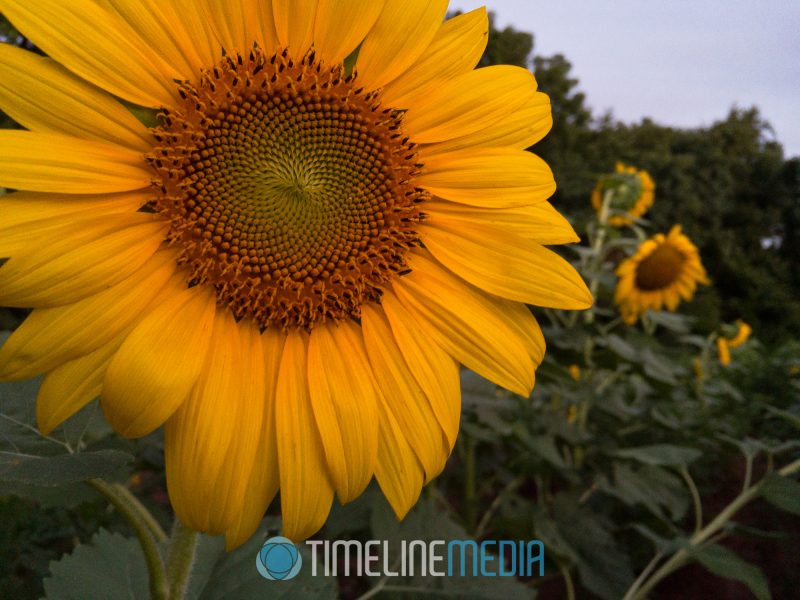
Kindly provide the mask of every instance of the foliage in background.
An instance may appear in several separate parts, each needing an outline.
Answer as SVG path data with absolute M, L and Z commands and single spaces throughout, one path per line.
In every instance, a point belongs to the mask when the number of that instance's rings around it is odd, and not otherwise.
M 271 586 L 257 575 L 253 561 L 263 539 L 279 530 L 279 520 L 269 516 L 258 535 L 234 553 L 224 554 L 221 540 L 202 536 L 187 599 L 416 597 L 499 598 L 642 598 L 653 585 L 660 599 L 700 597 L 699 580 L 659 586 L 665 575 L 692 562 L 717 575 L 738 580 L 755 598 L 789 598 L 800 584 L 775 557 L 798 552 L 800 483 L 777 472 L 798 459 L 800 343 L 792 341 L 800 331 L 800 274 L 791 266 L 800 249 L 800 160 L 786 160 L 757 110 L 737 110 L 709 129 L 677 130 L 647 121 L 629 126 L 591 113 L 564 56 L 531 58 L 533 36 L 510 28 L 493 32 L 484 62 L 533 66 L 541 88 L 552 96 L 555 124 L 552 133 L 535 149 L 553 166 L 560 188 L 553 203 L 574 218 L 586 244 L 571 256 L 598 288 L 598 307 L 588 316 L 539 311 L 549 348 L 532 398 L 518 398 L 465 371 L 462 436 L 447 469 L 401 525 L 377 493 L 335 510 L 319 538 L 388 540 L 478 538 L 543 539 L 548 559 L 546 577 L 535 580 L 311 578 L 306 569 L 294 582 Z M 107 501 L 97 478 L 133 496 L 152 517 L 151 533 L 162 556 L 171 515 L 165 495 L 160 437 L 155 435 L 134 443 L 118 439 L 105 424 L 95 402 L 46 439 L 34 430 L 33 405 L 38 382 L 0 385 L 0 598 L 148 598 L 148 568 L 134 529 Z M 607 242 L 590 250 L 601 228 L 588 201 L 598 176 L 611 170 L 616 159 L 649 170 L 656 182 L 656 202 L 642 226 L 660 232 L 679 221 L 696 244 L 715 283 L 678 314 L 649 314 L 643 326 L 624 327 L 611 303 L 614 265 L 638 243 L 631 229 L 607 231 Z M 734 351 L 730 367 L 720 366 L 714 342 L 722 324 L 739 318 L 754 326 L 755 338 Z M 0 310 L 0 331 L 13 329 L 25 313 Z M 25 45 L 5 24 L 0 24 L 0 36 Z

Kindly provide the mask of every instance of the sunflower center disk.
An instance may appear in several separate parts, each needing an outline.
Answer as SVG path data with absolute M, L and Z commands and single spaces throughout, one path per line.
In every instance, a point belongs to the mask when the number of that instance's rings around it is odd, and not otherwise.
M 220 303 L 229 307 L 237 317 L 253 317 L 262 327 L 311 328 L 319 321 L 359 317 L 362 303 L 379 298 L 383 286 L 407 269 L 405 254 L 418 240 L 416 228 L 425 194 L 411 183 L 419 171 L 414 146 L 401 132 L 402 113 L 381 106 L 378 93 L 364 93 L 354 77 L 346 77 L 339 66 L 328 68 L 311 54 L 296 63 L 286 52 L 268 57 L 256 49 L 246 57 L 232 56 L 201 75 L 198 85 L 181 85 L 182 106 L 163 111 L 163 126 L 152 130 L 160 145 L 147 158 L 157 173 L 158 196 L 151 205 L 172 222 L 168 240 L 177 247 L 191 285 L 213 284 Z
M 679 276 L 686 260 L 683 254 L 671 246 L 667 245 L 661 245 L 639 264 L 636 271 L 636 284 L 638 288 L 646 291 L 659 290 L 673 283 Z

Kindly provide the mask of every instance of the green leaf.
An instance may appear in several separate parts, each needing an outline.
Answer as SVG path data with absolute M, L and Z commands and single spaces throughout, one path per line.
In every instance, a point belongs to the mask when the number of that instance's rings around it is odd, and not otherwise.
M 615 524 L 586 504 L 580 504 L 575 495 L 559 494 L 553 502 L 553 513 L 563 540 L 577 555 L 576 565 L 578 574 L 583 585 L 595 595 L 605 600 L 620 600 L 635 578 L 630 565 L 630 560 L 618 542 Z
M 613 483 L 608 482 L 604 476 L 598 480 L 598 488 L 606 493 L 619 499 L 630 507 L 640 504 L 646 507 L 658 517 L 664 518 L 667 511 L 671 520 L 676 521 L 683 517 L 688 507 L 689 499 L 685 486 L 679 478 L 663 468 L 650 465 L 633 468 L 627 464 L 616 462 L 613 466 Z
M 132 455 L 116 450 L 102 450 L 95 452 L 89 452 L 51 456 L 37 456 L 8 452 L 0 452 L 0 481 L 8 481 L 41 486 L 56 486 L 110 475 L 132 460 Z
M 739 581 L 747 585 L 758 600 L 770 600 L 771 596 L 767 582 L 760 568 L 746 562 L 728 548 L 718 545 L 711 545 L 692 553 L 695 559 L 711 572 L 718 576 Z
M 767 411 L 791 424 L 798 429 L 800 429 L 800 416 L 788 411 L 778 409 L 778 408 L 768 405 L 764 407 Z
M 687 547 L 688 543 L 687 538 L 681 536 L 670 539 L 661 536 L 645 525 L 640 523 L 634 523 L 632 528 L 653 543 L 655 550 L 665 555 L 671 554 L 683 548 Z
M 36 378 L 31 380 L 16 382 L 8 382 L 0 383 L 0 449 L 33 454 L 45 454 L 60 453 L 64 451 L 64 445 L 41 436 L 36 427 L 35 414 L 35 401 L 42 378 Z
M 769 502 L 775 506 L 785 511 L 800 515 L 800 483 L 788 478 L 780 476 L 776 473 L 772 473 L 766 477 L 764 482 L 760 490 L 761 495 Z
M 43 581 L 47 600 L 118 600 L 123 598 L 130 600 L 149 600 L 149 581 L 143 553 L 137 541 L 101 529 L 88 545 L 79 545 L 73 553 L 50 565 L 51 575 Z
M 645 464 L 656 466 L 666 466 L 687 465 L 696 460 L 702 456 L 702 452 L 696 449 L 664 444 L 655 445 L 632 448 L 619 449 L 612 452 L 613 456 L 632 459 Z
M 688 333 L 693 320 L 689 317 L 676 313 L 672 313 L 664 311 L 647 311 L 648 318 L 657 324 L 667 329 L 677 333 Z
M 676 370 L 669 360 L 665 357 L 656 355 L 649 348 L 645 348 L 641 353 L 644 366 L 644 371 L 646 375 L 658 381 L 674 386 L 679 385 L 675 377 Z
M 613 334 L 607 337 L 607 343 L 609 348 L 616 354 L 622 358 L 631 362 L 639 362 L 639 357 L 636 349 L 620 337 Z

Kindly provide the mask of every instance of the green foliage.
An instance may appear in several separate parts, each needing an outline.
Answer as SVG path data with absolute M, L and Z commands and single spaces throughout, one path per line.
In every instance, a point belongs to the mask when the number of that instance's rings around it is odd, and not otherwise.
M 790 479 L 774 474 L 770 474 L 766 479 L 764 484 L 761 489 L 761 494 L 766 500 L 780 509 L 789 512 L 800 515 L 800 483 Z
M 766 580 L 761 569 L 745 562 L 730 550 L 723 546 L 717 545 L 710 545 L 695 553 L 694 558 L 710 571 L 715 574 L 725 578 L 734 579 L 745 583 L 755 596 L 757 600 L 769 600 L 771 596 Z
M 88 597 L 97 600 L 117 600 L 121 598 L 129 598 L 133 600 L 148 600 L 147 573 L 143 553 L 135 539 L 127 539 L 120 535 L 101 530 L 92 540 L 90 544 L 78 546 L 72 554 L 51 565 L 51 576 L 46 579 L 44 584 L 47 600 L 83 600 Z

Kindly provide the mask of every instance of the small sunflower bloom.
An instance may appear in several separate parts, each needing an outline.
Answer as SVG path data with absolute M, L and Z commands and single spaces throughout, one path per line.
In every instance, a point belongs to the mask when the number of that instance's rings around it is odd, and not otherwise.
M 752 333 L 752 329 L 750 325 L 741 320 L 736 320 L 735 325 L 736 329 L 735 334 L 727 339 L 728 343 L 731 348 L 737 348 L 744 344 L 750 337 Z
M 571 378 L 575 381 L 579 381 L 581 377 L 581 369 L 579 365 L 575 364 L 571 364 L 568 368 L 568 372 Z
M 658 311 L 664 309 L 674 312 L 682 300 L 688 301 L 693 298 L 698 284 L 708 285 L 710 283 L 701 261 L 697 247 L 683 234 L 679 225 L 675 225 L 667 234 L 657 234 L 641 244 L 634 255 L 622 261 L 615 271 L 619 279 L 615 292 L 615 302 L 618 306 L 624 320 L 628 324 L 633 324 L 648 310 Z
M 716 343 L 718 354 L 720 364 L 725 367 L 729 366 L 731 361 L 730 348 L 730 343 L 726 338 L 722 337 L 717 337 Z
M 399 518 L 413 506 L 424 484 L 440 474 L 457 438 L 460 414 L 460 364 L 514 392 L 529 395 L 546 345 L 528 305 L 584 310 L 592 297 L 578 273 L 546 245 L 576 242 L 579 237 L 548 201 L 556 186 L 547 163 L 525 149 L 545 136 L 552 123 L 550 102 L 528 70 L 508 65 L 474 69 L 484 51 L 489 27 L 485 8 L 444 21 L 447 0 L 40 0 L 0 0 L 0 12 L 49 57 L 0 45 L 0 107 L 26 129 L 0 132 L 0 186 L 20 190 L 0 198 L 0 257 L 10 258 L 0 269 L 0 305 L 35 309 L 0 349 L 0 380 L 17 380 L 45 374 L 37 400 L 37 423 L 47 433 L 99 395 L 104 415 L 120 435 L 137 439 L 164 425 L 168 492 L 178 518 L 192 529 L 226 536 L 230 548 L 249 538 L 279 489 L 285 536 L 301 541 L 324 525 L 334 497 L 351 502 L 375 478 Z M 127 109 L 131 104 L 159 113 L 158 125 L 146 127 Z
M 602 211 L 606 193 L 611 195 L 608 208 L 613 212 L 608 218 L 608 224 L 614 227 L 621 227 L 631 224 L 633 219 L 642 217 L 654 203 L 655 195 L 655 183 L 648 172 L 617 162 L 615 166 L 615 172 L 600 179 L 593 190 L 591 196 L 591 203 L 599 215 Z

